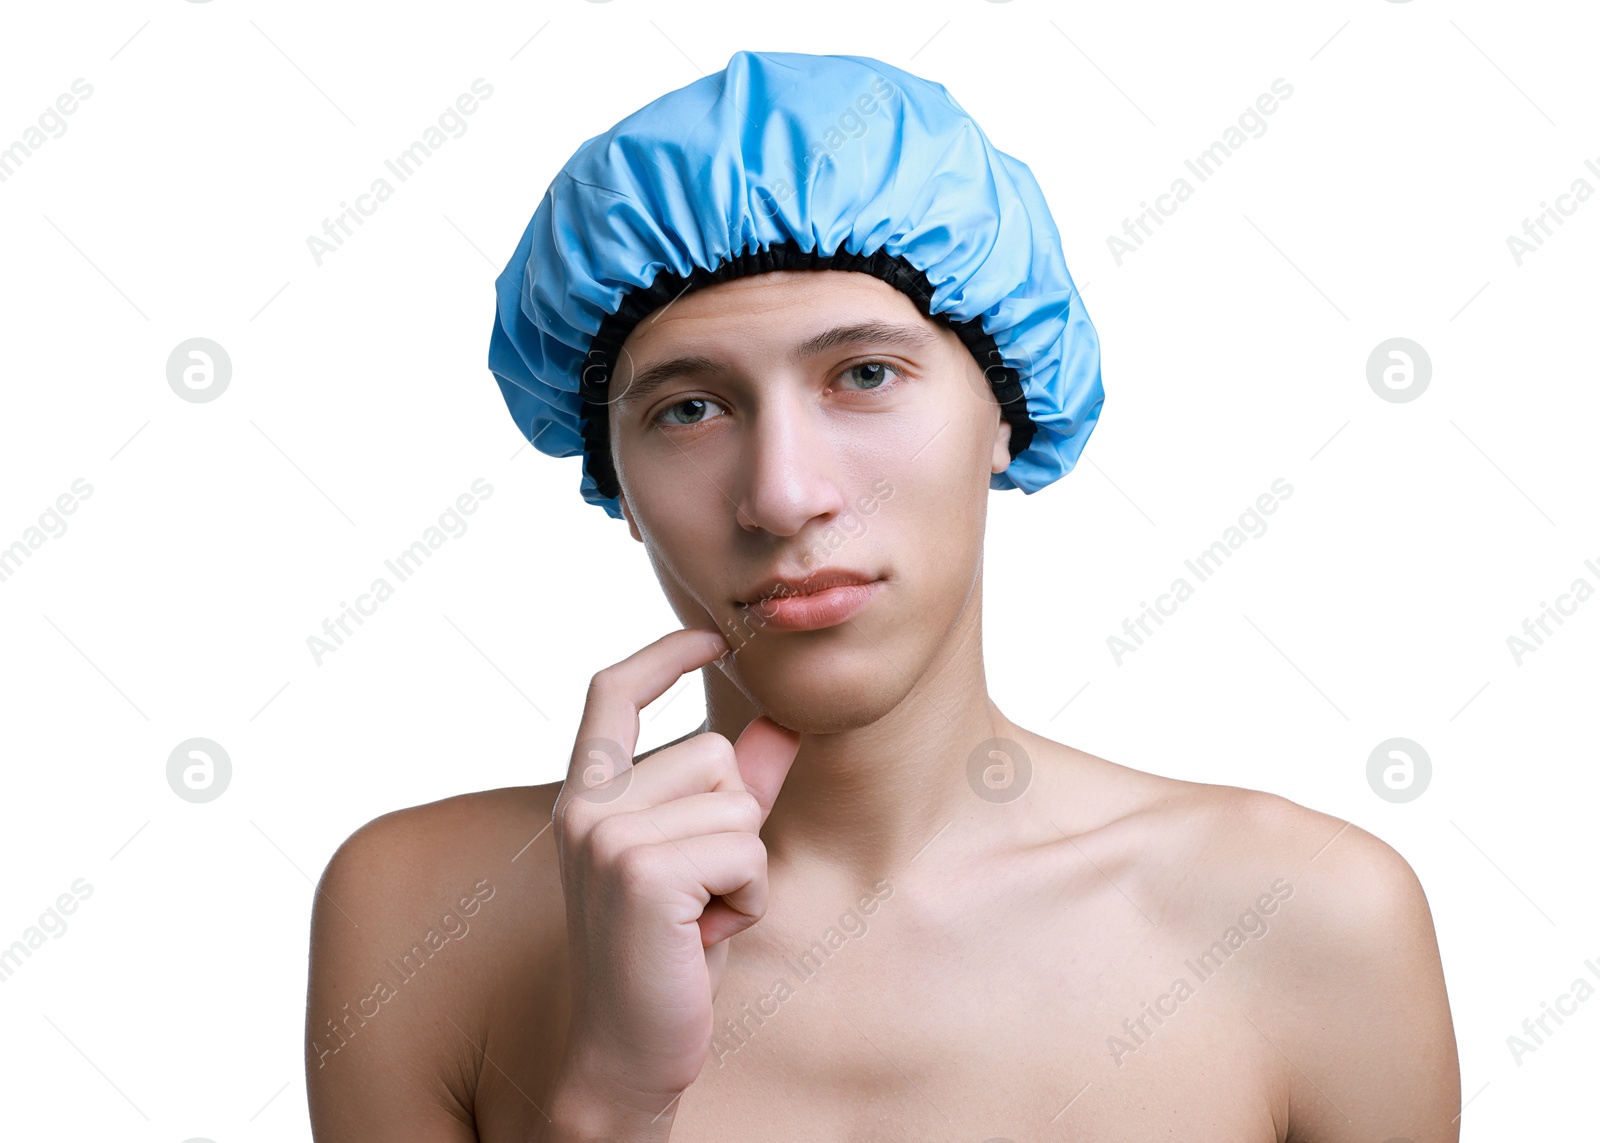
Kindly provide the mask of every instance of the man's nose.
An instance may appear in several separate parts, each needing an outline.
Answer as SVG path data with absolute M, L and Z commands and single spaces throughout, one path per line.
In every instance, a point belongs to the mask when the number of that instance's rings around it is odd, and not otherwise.
M 841 486 L 837 450 L 824 415 L 800 395 L 788 394 L 766 398 L 751 418 L 741 440 L 736 466 L 734 498 L 738 507 L 737 519 L 741 527 L 782 536 L 796 535 L 810 520 L 843 511 L 847 498 Z

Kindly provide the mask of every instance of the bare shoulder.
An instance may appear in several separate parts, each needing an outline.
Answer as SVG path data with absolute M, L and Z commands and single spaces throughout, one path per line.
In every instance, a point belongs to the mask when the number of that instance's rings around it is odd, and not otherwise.
M 1277 794 L 1233 786 L 1184 783 L 1185 791 L 1172 802 L 1189 819 L 1189 840 L 1196 850 L 1210 855 L 1202 866 L 1216 874 L 1215 889 L 1240 897 L 1253 886 L 1278 885 L 1284 897 L 1295 896 L 1293 923 L 1284 932 L 1307 955 L 1365 955 L 1379 951 L 1379 935 L 1404 933 L 1416 952 L 1423 939 L 1433 947 L 1432 915 L 1420 880 L 1407 860 L 1387 842 L 1349 821 L 1302 805 Z
M 550 828 L 551 811 L 561 783 L 473 792 L 383 814 L 355 830 L 334 852 L 316 889 L 310 942 L 306 1061 L 308 1093 L 316 1138 L 418 1140 L 459 1143 L 476 1140 L 473 1108 L 494 1002 L 485 982 L 518 972 L 537 973 L 552 947 L 551 929 L 561 916 L 561 894 Z
M 540 785 L 507 787 L 466 793 L 385 813 L 358 828 L 342 843 L 329 862 L 330 871 L 371 858 L 424 860 L 431 867 L 455 857 L 488 859 L 497 846 L 516 837 L 532 822 L 536 829 L 548 822 L 561 782 Z
M 1454 1143 L 1458 1140 L 1461 1096 L 1458 1052 L 1434 921 L 1425 890 L 1410 863 L 1388 843 L 1352 823 L 1261 792 L 1240 790 L 1224 796 L 1222 813 L 1238 823 L 1241 835 L 1230 844 L 1241 853 L 1252 852 L 1256 877 L 1280 876 L 1293 892 L 1280 908 L 1263 963 L 1262 1000 L 1253 1014 L 1255 1030 L 1286 1062 L 1289 1143 L 1348 1143 L 1375 1138 L 1403 1138 L 1421 1143 Z
M 1410 863 L 1388 843 L 1351 822 L 1265 791 L 1164 778 L 1073 751 L 1060 757 L 1064 774 L 1075 775 L 1103 823 L 1086 836 L 1103 839 L 1104 853 L 1123 859 L 1122 875 L 1156 923 L 1195 952 L 1210 946 L 1236 987 L 1232 1002 L 1243 1032 L 1267 1045 L 1291 1143 L 1343 1143 L 1400 1137 L 1420 1143 L 1452 1143 L 1459 1138 L 1460 1084 L 1456 1044 L 1432 913 L 1424 889 Z
M 1248 902 L 1277 880 L 1309 891 L 1309 902 L 1302 898 L 1308 936 L 1323 937 L 1332 932 L 1388 927 L 1400 917 L 1429 920 L 1426 898 L 1411 866 L 1392 846 L 1352 822 L 1302 805 L 1280 795 L 1242 787 L 1182 780 L 1132 768 L 1032 735 L 1029 742 L 1052 760 L 1055 781 L 1044 797 L 1076 825 L 1067 832 L 1106 839 L 1108 857 L 1121 850 L 1130 872 L 1148 875 L 1153 889 L 1165 878 L 1180 874 L 1184 888 L 1173 905 Z

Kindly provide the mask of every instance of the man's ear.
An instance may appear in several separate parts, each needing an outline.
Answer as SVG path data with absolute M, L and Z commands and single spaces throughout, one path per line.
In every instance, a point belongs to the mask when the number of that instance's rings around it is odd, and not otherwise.
M 998 425 L 995 436 L 992 457 L 991 472 L 996 473 L 1003 472 L 1009 465 L 1012 459 L 1009 448 L 1012 428 L 1011 423 L 1003 417 L 997 415 Z
M 628 524 L 632 538 L 642 543 L 642 536 L 634 520 L 626 498 L 625 494 L 619 491 L 618 498 L 622 514 Z

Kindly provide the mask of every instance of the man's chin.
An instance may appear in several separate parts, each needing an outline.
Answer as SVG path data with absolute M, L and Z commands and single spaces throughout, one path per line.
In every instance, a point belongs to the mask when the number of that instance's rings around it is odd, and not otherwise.
M 911 691 L 910 680 L 890 668 L 876 649 L 850 650 L 846 661 L 836 654 L 814 657 L 802 654 L 786 654 L 781 640 L 774 639 L 757 656 L 752 642 L 722 667 L 753 707 L 784 726 L 801 733 L 822 734 L 858 729 L 878 722 L 900 705 Z
M 769 701 L 752 696 L 752 700 L 762 712 L 779 724 L 801 734 L 824 735 L 856 730 L 874 725 L 896 708 L 896 702 L 867 703 L 860 701 L 844 704 L 811 696 L 789 694 Z

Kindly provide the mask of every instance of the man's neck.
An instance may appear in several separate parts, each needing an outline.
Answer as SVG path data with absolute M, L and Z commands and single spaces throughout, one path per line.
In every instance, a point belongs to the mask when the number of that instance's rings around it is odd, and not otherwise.
M 761 834 L 773 866 L 823 863 L 860 884 L 898 875 L 952 823 L 957 827 L 988 805 L 970 784 L 969 760 L 985 740 L 1018 737 L 1019 732 L 989 699 L 983 670 L 980 610 L 973 607 L 963 616 L 920 677 L 905 680 L 909 687 L 902 700 L 869 725 L 828 733 L 802 733 L 801 746 Z M 746 725 L 760 713 L 718 667 L 712 664 L 703 670 L 708 715 L 705 726 L 735 742 Z

